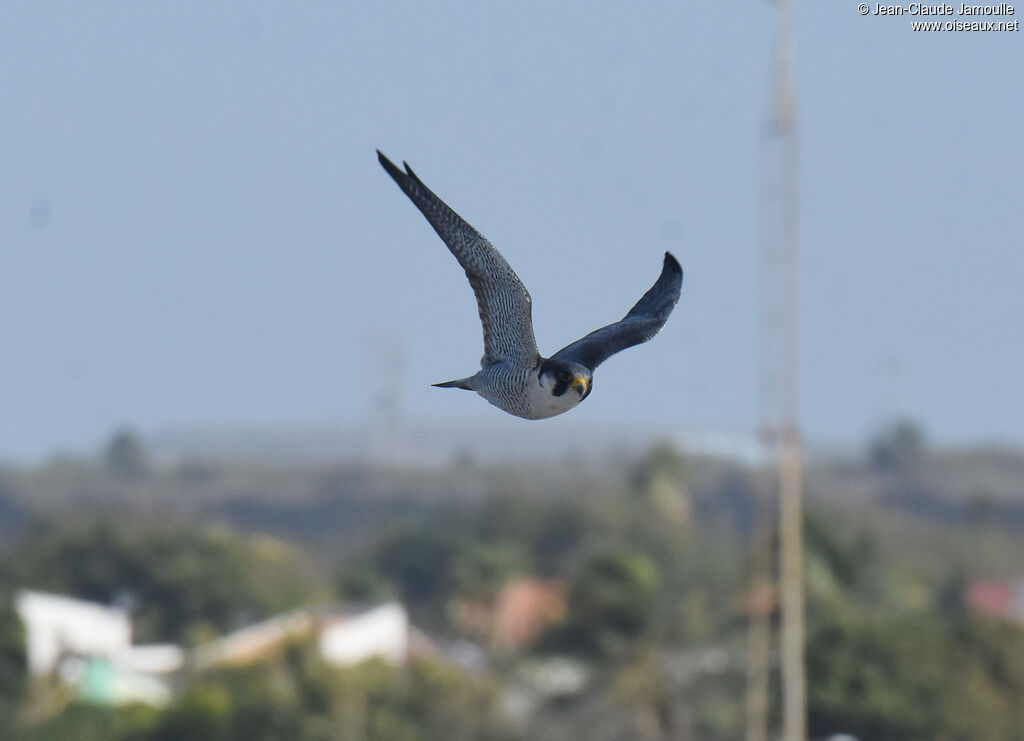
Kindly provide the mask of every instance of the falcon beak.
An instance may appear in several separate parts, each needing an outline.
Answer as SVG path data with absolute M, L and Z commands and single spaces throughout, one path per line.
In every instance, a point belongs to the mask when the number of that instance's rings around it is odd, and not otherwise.
M 587 395 L 588 391 L 588 381 L 585 377 L 577 376 L 572 380 L 571 387 L 577 390 L 581 397 L 581 398 Z

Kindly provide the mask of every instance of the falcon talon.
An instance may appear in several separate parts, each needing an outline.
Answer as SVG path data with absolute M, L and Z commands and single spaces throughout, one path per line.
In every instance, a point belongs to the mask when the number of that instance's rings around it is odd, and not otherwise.
M 607 357 L 649 340 L 661 329 L 679 299 L 683 272 L 676 258 L 666 251 L 662 271 L 657 281 L 621 320 L 594 331 L 547 358 L 541 356 L 536 345 L 532 321 L 532 300 L 525 286 L 496 248 L 421 182 L 406 162 L 404 173 L 378 150 L 378 161 L 430 223 L 464 269 L 475 294 L 484 335 L 484 353 L 479 371 L 468 377 L 440 383 L 433 386 L 474 390 L 492 404 L 511 414 L 526 419 L 543 419 L 566 412 L 581 403 L 593 391 L 593 372 Z

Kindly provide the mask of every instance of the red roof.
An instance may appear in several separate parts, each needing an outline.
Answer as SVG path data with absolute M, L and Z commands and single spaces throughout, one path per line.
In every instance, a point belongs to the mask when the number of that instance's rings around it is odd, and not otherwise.
M 566 608 L 565 586 L 561 582 L 535 579 L 523 579 L 511 583 L 502 589 L 496 601 L 493 630 L 494 639 L 499 645 L 510 648 L 522 647 L 534 641 L 549 623 L 564 617 Z
M 1016 591 L 1013 585 L 1006 582 L 994 580 L 980 580 L 969 584 L 966 590 L 965 600 L 968 607 L 977 612 L 987 615 L 998 617 L 1012 617 L 1014 612 L 1016 597 Z

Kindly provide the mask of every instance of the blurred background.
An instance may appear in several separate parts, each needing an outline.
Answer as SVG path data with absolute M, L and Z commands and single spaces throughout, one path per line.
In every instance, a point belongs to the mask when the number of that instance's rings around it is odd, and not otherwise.
M 863 16 L 847 1 L 794 5 L 792 48 L 781 41 L 778 4 L 390 3 L 7 3 L 0 10 L 0 586 L 0 738 L 60 741 L 537 739 L 766 739 L 780 734 L 779 599 L 769 427 L 787 423 L 783 390 L 799 378 L 797 421 L 804 445 L 803 521 L 809 738 L 1024 740 L 1024 344 L 1024 255 L 1019 248 L 1024 109 L 1015 103 L 1024 61 L 1019 32 L 914 32 L 910 17 Z M 376 162 L 375 149 L 403 161 L 500 249 L 532 292 L 538 345 L 546 355 L 623 314 L 655 280 L 667 249 L 686 270 L 682 300 L 659 337 L 602 365 L 591 397 L 573 413 L 536 423 L 505 416 L 475 395 L 429 388 L 477 368 L 482 344 L 472 293 L 453 257 Z M 775 229 L 795 212 L 800 256 L 789 265 Z M 793 310 L 800 349 L 790 362 L 774 353 Z M 758 619 L 771 630 L 767 645 L 751 638 Z M 784 286 L 799 274 L 799 305 Z

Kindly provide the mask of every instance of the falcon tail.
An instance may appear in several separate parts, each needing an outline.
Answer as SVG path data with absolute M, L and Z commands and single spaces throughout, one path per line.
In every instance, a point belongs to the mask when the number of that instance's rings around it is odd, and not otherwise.
M 475 387 L 471 383 L 472 377 L 466 377 L 468 378 L 458 379 L 440 383 L 432 384 L 433 387 L 448 388 L 457 388 L 467 390 L 475 390 Z

